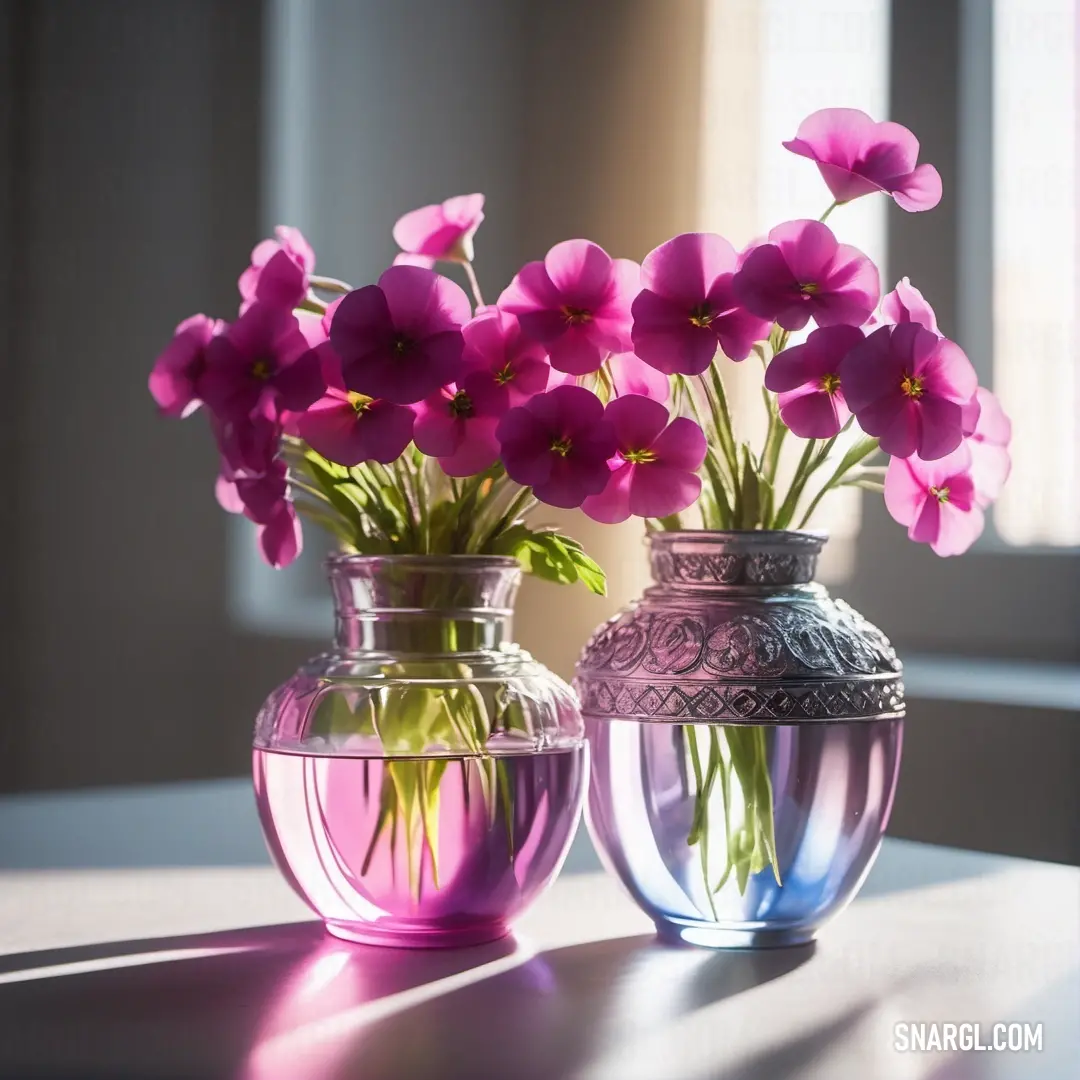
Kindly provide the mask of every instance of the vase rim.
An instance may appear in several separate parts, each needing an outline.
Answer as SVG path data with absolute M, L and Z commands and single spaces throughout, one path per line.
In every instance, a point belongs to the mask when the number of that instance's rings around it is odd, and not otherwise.
M 758 529 L 736 530 L 657 530 L 646 533 L 649 544 L 679 541 L 687 541 L 697 543 L 713 543 L 736 544 L 743 546 L 774 545 L 778 544 L 822 547 L 829 539 L 828 532 L 817 530 L 772 530 Z
M 388 565 L 407 566 L 428 571 L 446 569 L 458 572 L 472 570 L 510 569 L 520 567 L 519 561 L 513 556 L 478 554 L 424 554 L 402 553 L 370 554 L 335 552 L 326 557 L 325 564 L 328 569 L 371 568 Z

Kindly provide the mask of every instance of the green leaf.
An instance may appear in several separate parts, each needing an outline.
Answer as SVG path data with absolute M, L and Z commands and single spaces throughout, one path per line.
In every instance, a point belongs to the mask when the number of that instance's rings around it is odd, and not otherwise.
M 571 584 L 579 580 L 591 591 L 600 595 L 606 595 L 606 578 L 601 567 L 585 553 L 579 542 L 551 531 L 533 530 L 521 523 L 506 530 L 494 540 L 492 547 L 493 553 L 510 555 L 518 559 L 524 571 L 542 579 L 562 584 Z
M 578 579 L 593 593 L 600 596 L 607 596 L 606 576 L 602 568 L 578 546 L 570 549 L 570 554 L 577 570 Z M 563 537 L 563 540 L 566 544 L 569 538 Z

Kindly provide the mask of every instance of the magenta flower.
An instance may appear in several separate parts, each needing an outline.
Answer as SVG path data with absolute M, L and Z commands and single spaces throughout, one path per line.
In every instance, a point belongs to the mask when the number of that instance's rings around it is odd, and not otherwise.
M 979 504 L 971 471 L 971 456 L 967 445 L 961 445 L 949 454 L 934 461 L 924 461 L 918 457 L 892 458 L 886 472 L 884 498 L 888 511 L 897 522 L 907 526 L 910 539 L 920 543 L 928 543 L 937 555 L 946 556 L 961 554 L 969 548 L 982 532 L 984 525 L 983 509 Z
M 894 122 L 875 123 L 867 114 L 857 109 L 838 108 L 820 110 L 807 117 L 800 125 L 795 139 L 782 144 L 792 152 L 815 161 L 827 186 L 837 202 L 843 203 L 876 191 L 887 192 L 905 211 L 931 210 L 941 200 L 942 184 L 938 171 L 930 164 L 917 165 L 919 142 L 910 130 Z
M 447 475 L 457 477 L 472 476 L 490 467 L 499 458 L 500 448 L 496 433 L 499 422 L 509 407 L 509 394 L 506 388 L 493 381 L 488 372 L 474 371 L 466 376 L 457 387 L 442 388 L 424 400 L 418 408 L 414 436 L 417 448 L 427 455 L 437 458 L 442 469 Z
M 663 403 L 667 401 L 670 395 L 670 377 L 651 365 L 646 363 L 632 352 L 613 355 L 608 361 L 608 369 L 610 373 L 615 397 L 620 397 L 633 394 L 649 398 L 655 401 Z
M 801 330 L 812 316 L 820 327 L 844 324 L 859 326 L 865 323 L 877 305 L 880 291 L 878 271 L 871 260 L 856 248 L 838 243 L 831 230 L 820 222 L 804 219 L 783 223 L 770 231 L 768 241 L 745 255 L 732 281 L 734 296 L 748 311 L 764 319 L 774 320 L 786 330 Z
M 273 471 L 280 447 L 281 426 L 276 419 L 258 413 L 254 415 L 229 418 L 211 417 L 211 426 L 222 460 L 223 472 L 230 478 L 242 477 L 255 478 L 265 476 Z
M 291 418 L 293 430 L 314 450 L 330 461 L 350 467 L 365 461 L 374 461 L 386 464 L 398 458 L 412 440 L 415 415 L 411 408 L 345 390 L 340 374 L 340 362 L 328 342 L 318 347 L 327 381 L 326 393 L 307 409 Z
M 268 471 L 259 476 L 230 475 L 227 464 L 223 462 L 222 476 L 232 484 L 244 515 L 257 524 L 266 524 L 278 514 L 281 503 L 287 500 L 288 489 L 287 478 L 287 468 L 284 461 L 279 458 L 273 461 Z
M 675 237 L 650 252 L 641 265 L 641 290 L 632 305 L 634 351 L 643 361 L 668 374 L 698 375 L 707 369 L 719 348 L 732 360 L 745 360 L 755 342 L 768 337 L 771 321 L 752 314 L 736 302 L 732 282 L 739 258 L 730 243 L 718 234 L 686 233 Z
M 330 340 L 341 360 L 345 389 L 398 404 L 413 404 L 435 392 L 441 386 L 455 381 L 461 373 L 464 342 L 461 330 L 472 314 L 466 294 L 452 281 L 430 270 L 413 266 L 392 266 L 383 273 L 377 284 L 358 289 L 344 296 L 330 324 Z
M 197 386 L 200 396 L 220 419 L 238 421 L 258 411 L 274 418 L 284 410 L 302 410 L 316 400 L 325 389 L 319 358 L 309 346 L 295 317 L 289 309 L 256 302 L 220 334 L 212 338 L 206 350 L 206 366 Z
M 639 287 L 640 267 L 628 259 L 612 259 L 600 246 L 585 240 L 571 240 L 555 245 L 543 260 L 526 264 L 499 298 L 498 307 L 518 316 L 523 334 L 547 347 L 552 367 L 577 376 L 598 370 L 608 355 L 631 350 L 631 305 Z
M 283 569 L 294 561 L 302 551 L 302 525 L 292 502 L 284 500 L 269 521 L 259 525 L 257 529 L 257 546 L 264 560 L 274 569 Z
M 882 323 L 887 324 L 898 324 L 913 322 L 936 334 L 939 333 L 935 312 L 917 288 L 912 286 L 908 278 L 904 276 L 895 288 L 883 298 L 881 303 Z
M 216 482 L 215 493 L 219 505 L 229 513 L 243 514 L 257 525 L 257 545 L 264 560 L 275 569 L 283 568 L 296 559 L 302 549 L 302 528 L 294 506 L 287 496 L 286 467 L 279 459 L 265 476 L 257 477 L 232 476 L 227 464 L 223 461 L 223 469 Z
M 520 404 L 528 398 L 547 389 L 552 372 L 545 349 L 538 343 L 524 336 L 517 318 L 493 306 L 482 309 L 463 329 L 464 342 L 463 363 L 469 371 L 487 371 L 497 385 L 505 387 L 511 405 Z
M 268 239 L 261 242 L 252 250 L 250 266 L 241 274 L 238 285 L 243 302 L 242 312 L 256 301 L 292 310 L 305 297 L 309 287 L 309 278 L 315 267 L 315 253 L 298 228 L 286 226 L 276 226 L 275 232 L 276 239 Z
M 849 352 L 839 368 L 846 401 L 865 433 L 879 437 L 881 449 L 893 457 L 906 458 L 916 453 L 926 461 L 944 457 L 958 447 L 964 438 L 963 407 L 974 397 L 977 387 L 976 373 L 963 351 L 952 341 L 939 337 L 914 322 L 879 328 Z
M 211 339 L 222 331 L 224 323 L 200 314 L 186 319 L 177 326 L 173 339 L 157 359 L 148 380 L 149 389 L 160 411 L 166 416 L 187 417 L 201 405 L 197 388 L 206 366 L 206 349 Z
M 827 439 L 839 433 L 851 414 L 845 400 L 840 374 L 841 363 L 849 352 L 866 339 L 857 327 L 841 325 L 817 329 L 811 333 L 805 343 L 783 350 L 774 357 L 766 370 L 764 384 L 767 389 L 777 393 L 781 417 L 790 430 L 799 437 L 810 439 Z
M 999 399 L 987 389 L 979 387 L 975 396 L 964 409 L 965 442 L 971 454 L 971 470 L 976 489 L 976 496 L 980 506 L 985 507 L 998 498 L 1011 471 L 1011 459 L 1008 448 L 1012 438 L 1012 424 L 1002 407 Z
M 477 193 L 450 198 L 441 204 L 429 205 L 407 213 L 396 222 L 393 231 L 394 240 L 406 255 L 470 263 L 474 258 L 473 237 L 483 219 L 484 195 Z
M 701 480 L 696 474 L 706 456 L 706 440 L 701 428 L 692 420 L 680 416 L 668 423 L 668 412 L 664 405 L 647 397 L 629 395 L 612 400 L 604 413 L 615 434 L 617 453 L 607 484 L 602 492 L 588 496 L 581 505 L 584 512 L 595 520 L 605 523 L 619 523 L 631 516 L 662 517 L 682 511 L 700 496 Z
M 603 404 L 590 390 L 574 385 L 565 385 L 532 397 L 522 405 L 510 409 L 501 419 L 496 430 L 507 474 L 518 483 L 532 487 L 537 498 L 551 505 L 566 508 L 579 507 L 588 495 L 599 494 L 607 484 L 610 472 L 608 461 L 616 453 L 617 445 L 611 423 L 605 418 Z

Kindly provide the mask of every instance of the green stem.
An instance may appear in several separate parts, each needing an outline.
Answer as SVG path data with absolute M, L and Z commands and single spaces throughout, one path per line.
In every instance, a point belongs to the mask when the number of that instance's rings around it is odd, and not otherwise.
M 480 308 L 484 306 L 484 301 L 480 290 L 479 283 L 471 262 L 465 261 L 462 265 L 471 291 L 474 299 L 476 308 Z
M 823 223 L 826 221 L 831 214 L 841 203 L 838 201 L 834 200 L 824 212 L 818 220 Z
M 865 437 L 857 442 L 844 457 L 830 478 L 811 501 L 797 528 L 801 529 L 805 527 L 826 493 L 838 486 L 844 475 L 866 458 L 877 451 L 879 443 L 876 438 Z
M 327 505 L 332 506 L 331 500 L 319 489 L 297 478 L 291 472 L 288 478 L 288 485 L 297 489 Z
M 708 379 L 704 373 L 698 378 L 711 414 L 712 422 L 727 467 L 735 485 L 738 481 L 739 469 L 738 454 L 734 438 L 732 421 L 722 380 L 715 368 L 711 367 Z
M 709 866 L 708 801 L 712 790 L 705 785 L 696 738 L 696 728 L 692 725 L 685 725 L 682 731 L 687 741 L 696 787 L 694 822 L 687 843 L 691 845 L 698 843 L 699 855 L 706 894 L 713 920 L 717 921 L 718 917 L 710 884 Z

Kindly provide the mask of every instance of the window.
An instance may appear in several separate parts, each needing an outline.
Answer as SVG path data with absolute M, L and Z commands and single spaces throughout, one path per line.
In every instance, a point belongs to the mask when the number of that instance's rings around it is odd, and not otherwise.
M 1077 418 L 1080 413 L 1078 302 L 1080 295 L 1077 141 L 1077 10 L 1074 0 L 995 0 L 993 7 L 993 383 L 1014 423 L 1013 474 L 994 515 L 998 535 L 1009 544 L 1075 545 L 1080 542 L 1080 444 Z

